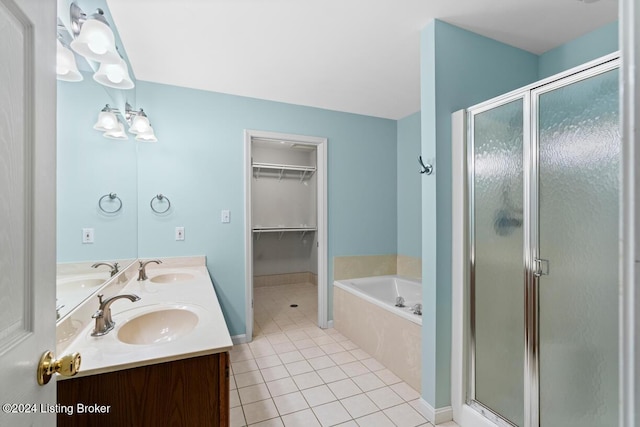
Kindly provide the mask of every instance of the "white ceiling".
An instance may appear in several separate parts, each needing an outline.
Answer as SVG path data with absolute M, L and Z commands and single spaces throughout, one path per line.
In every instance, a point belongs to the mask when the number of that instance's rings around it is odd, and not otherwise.
M 427 23 L 436 18 L 537 54 L 541 53 L 615 20 L 617 16 L 617 0 L 465 0 L 107 0 L 136 77 L 141 80 L 393 119 L 401 118 L 420 110 L 419 43 L 420 31 Z

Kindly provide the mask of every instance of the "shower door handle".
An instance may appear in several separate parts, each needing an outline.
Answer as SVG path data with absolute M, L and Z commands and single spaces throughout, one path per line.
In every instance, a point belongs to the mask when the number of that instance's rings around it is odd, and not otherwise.
M 535 260 L 534 258 L 535 267 L 534 276 L 539 277 L 543 276 L 544 275 L 549 275 L 550 269 L 550 265 L 549 260 L 536 258 Z

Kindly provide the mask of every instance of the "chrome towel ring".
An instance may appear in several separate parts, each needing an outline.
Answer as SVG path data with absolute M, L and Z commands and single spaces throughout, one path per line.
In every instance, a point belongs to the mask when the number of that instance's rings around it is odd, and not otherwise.
M 150 204 L 151 209 L 156 213 L 161 214 L 166 213 L 171 207 L 171 203 L 169 199 L 165 196 L 162 194 L 158 194 L 151 199 Z M 162 210 L 158 210 L 154 208 L 154 200 L 156 200 L 156 199 L 161 203 L 166 200 L 167 204 L 167 205 L 166 209 Z
M 116 193 L 110 193 L 100 197 L 98 205 L 100 209 L 107 214 L 112 214 L 116 213 L 120 211 L 122 207 L 122 200 L 118 197 Z M 105 209 L 103 205 L 104 202 L 114 203 L 118 203 L 118 207 L 116 209 L 112 210 Z

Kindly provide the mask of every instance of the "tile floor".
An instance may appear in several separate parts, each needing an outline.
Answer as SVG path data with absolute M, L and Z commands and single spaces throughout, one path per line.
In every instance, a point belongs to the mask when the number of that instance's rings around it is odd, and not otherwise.
M 419 394 L 382 365 L 334 329 L 321 329 L 317 327 L 317 287 L 310 284 L 298 284 L 254 288 L 254 342 L 234 346 L 230 354 L 232 371 L 230 386 L 231 426 L 284 426 L 288 427 L 341 426 L 392 427 L 431 426 L 416 409 L 418 402 Z M 455 422 L 442 425 L 452 427 Z

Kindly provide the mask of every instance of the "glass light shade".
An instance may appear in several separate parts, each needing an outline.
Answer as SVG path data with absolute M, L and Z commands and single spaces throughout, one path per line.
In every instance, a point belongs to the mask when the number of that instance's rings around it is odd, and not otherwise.
M 81 81 L 84 79 L 78 69 L 73 52 L 62 44 L 59 39 L 57 41 L 57 48 L 56 71 L 58 80 L 74 82 Z
M 150 127 L 149 121 L 147 117 L 142 115 L 136 115 L 132 120 L 131 127 L 130 125 L 129 131 L 134 134 L 138 134 L 147 132 Z
M 120 89 L 131 89 L 135 86 L 129 75 L 128 65 L 121 57 L 119 63 L 101 63 L 97 72 L 93 75 L 93 79 L 97 82 L 105 86 Z
M 87 58 L 102 63 L 118 63 L 121 59 L 116 50 L 114 34 L 108 25 L 95 19 L 88 19 L 83 25 L 77 38 L 71 42 L 70 46 L 73 50 Z
M 118 120 L 116 116 L 113 112 L 109 111 L 103 111 L 99 113 L 98 120 L 93 128 L 97 130 L 105 132 L 109 131 L 113 131 L 118 129 L 118 125 L 122 126 L 122 124 L 118 122 Z
M 147 131 L 139 133 L 136 135 L 135 140 L 139 141 L 148 142 L 156 142 L 158 141 L 155 135 L 153 128 L 149 126 Z
M 106 138 L 122 140 L 127 140 L 128 138 L 123 125 L 122 123 L 118 122 L 117 128 L 112 130 L 107 131 L 103 134 Z

